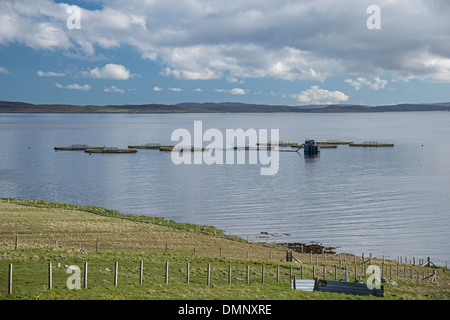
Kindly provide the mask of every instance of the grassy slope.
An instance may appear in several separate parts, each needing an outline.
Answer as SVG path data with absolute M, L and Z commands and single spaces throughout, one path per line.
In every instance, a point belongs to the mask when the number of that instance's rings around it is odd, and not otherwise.
M 300 279 L 300 265 L 281 261 L 285 254 L 285 249 L 276 245 L 256 243 L 248 243 L 242 239 L 226 235 L 213 227 L 184 224 L 158 219 L 121 215 L 117 212 L 95 207 L 82 207 L 37 201 L 29 201 L 10 203 L 4 199 L 0 201 L 0 299 L 225 299 L 229 300 L 240 299 L 262 300 L 289 299 L 377 299 L 381 298 L 312 292 L 294 291 L 290 289 L 290 269 L 292 265 L 294 274 Z M 438 282 L 421 281 L 394 277 L 399 286 L 385 285 L 385 299 L 430 299 L 439 300 L 448 299 L 450 278 L 447 271 L 440 268 L 438 272 Z M 77 265 L 82 269 L 85 261 L 89 263 L 88 289 L 74 290 L 67 289 L 66 283 L 68 276 L 64 265 Z M 305 278 L 312 278 L 312 267 L 309 254 L 296 254 L 303 262 Z M 334 280 L 334 265 L 339 265 L 338 255 L 328 255 L 327 260 L 328 279 Z M 14 283 L 12 295 L 7 295 L 7 271 L 9 263 L 14 265 Z M 47 269 L 50 261 L 53 265 L 53 290 L 48 290 Z M 116 260 L 119 264 L 119 285 L 114 287 L 113 270 Z M 139 285 L 139 261 L 144 261 L 144 283 Z M 190 283 L 186 285 L 186 268 L 188 261 L 190 265 Z M 165 284 L 165 265 L 169 262 L 169 283 Z M 211 283 L 207 286 L 207 264 L 211 265 Z M 354 270 L 353 257 L 347 257 L 348 270 Z M 319 265 L 316 272 L 322 274 L 323 256 L 319 255 Z M 247 265 L 250 269 L 250 284 L 244 281 Z M 228 285 L 228 269 L 231 265 L 232 272 L 232 285 Z M 280 265 L 280 278 L 276 280 L 276 266 Z M 261 271 L 264 265 L 265 278 L 263 285 Z M 19 249 L 15 251 L 16 235 L 18 240 Z M 340 279 L 343 275 L 344 269 L 339 268 Z M 97 238 L 99 242 L 99 252 L 96 251 Z M 79 246 L 88 253 L 78 251 Z M 421 268 L 427 272 L 431 268 Z

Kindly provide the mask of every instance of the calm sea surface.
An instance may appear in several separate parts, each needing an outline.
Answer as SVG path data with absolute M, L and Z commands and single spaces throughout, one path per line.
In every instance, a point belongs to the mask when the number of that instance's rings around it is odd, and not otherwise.
M 267 241 L 259 237 L 263 231 L 270 233 L 269 242 L 318 242 L 324 245 L 338 247 L 337 252 L 372 253 L 376 256 L 430 258 L 434 263 L 444 265 L 450 258 L 450 112 L 413 112 L 409 113 L 341 114 L 250 114 L 110 115 L 0 114 L 0 197 L 39 199 L 85 205 L 96 205 L 118 210 L 122 213 L 163 217 L 177 221 L 213 225 L 230 233 L 254 241 Z M 171 160 L 171 154 L 154 150 L 140 150 L 135 154 L 88 154 L 76 151 L 54 152 L 53 147 L 77 144 L 123 147 L 133 144 L 157 143 L 177 144 L 170 139 L 174 129 L 183 128 L 193 132 L 194 120 L 203 120 L 203 129 L 216 128 L 225 134 L 225 129 L 279 129 L 280 140 L 301 143 L 307 138 L 319 140 L 336 139 L 359 142 L 368 141 L 393 142 L 395 148 L 357 148 L 344 145 L 334 149 L 322 149 L 319 158 L 305 158 L 304 153 L 284 152 L 279 153 L 279 172 L 272 176 L 260 175 L 260 164 L 222 165 L 174 165 Z

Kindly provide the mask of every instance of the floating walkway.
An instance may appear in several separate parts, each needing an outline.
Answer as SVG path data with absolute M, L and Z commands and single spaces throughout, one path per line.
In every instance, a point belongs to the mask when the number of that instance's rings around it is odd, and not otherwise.
M 185 151 L 194 152 L 200 152 L 210 150 L 206 147 L 202 147 L 186 146 L 181 146 L 165 145 L 161 145 L 159 148 L 160 151 L 176 151 L 181 152 Z
M 159 149 L 162 145 L 159 143 L 146 143 L 148 144 L 138 145 L 129 145 L 128 148 L 135 149 Z
M 97 146 L 90 146 L 82 144 L 74 144 L 76 145 L 66 146 L 58 146 L 54 147 L 54 150 L 59 151 L 83 151 L 87 149 L 101 149 L 105 147 Z
M 131 153 L 135 153 L 138 151 L 135 149 L 126 148 L 108 147 L 102 147 L 104 148 L 90 149 L 86 149 L 85 152 L 88 153 Z
M 349 146 L 354 147 L 392 147 L 395 145 L 392 143 L 385 143 L 370 141 L 365 141 L 367 142 L 357 143 L 350 143 Z
M 337 148 L 337 145 L 335 144 L 325 144 L 317 143 L 315 144 L 321 148 L 321 149 L 325 148 L 328 149 L 333 148 Z
M 274 141 L 268 141 L 270 142 L 261 143 L 257 143 L 258 146 L 262 146 L 267 145 L 265 146 L 277 145 L 281 147 L 289 147 L 287 146 L 299 147 L 298 143 L 294 142 Z
M 354 142 L 350 141 L 334 140 L 327 140 L 325 141 L 316 141 L 316 144 L 323 145 L 348 145 Z

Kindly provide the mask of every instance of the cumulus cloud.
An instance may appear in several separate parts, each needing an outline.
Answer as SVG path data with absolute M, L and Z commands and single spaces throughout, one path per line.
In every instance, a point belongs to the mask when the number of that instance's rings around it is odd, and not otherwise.
M 11 72 L 5 68 L 0 66 L 0 74 L 8 74 Z
M 349 0 L 343 5 L 331 0 L 305 1 L 234 0 L 205 2 L 198 0 L 145 1 L 131 0 L 126 2 L 115 0 L 104 2 L 102 7 L 96 10 L 82 9 L 81 30 L 69 30 L 66 26 L 68 4 L 45 0 L 11 0 L 0 2 L 0 46 L 12 43 L 22 44 L 34 49 L 54 51 L 59 50 L 67 54 L 93 56 L 106 49 L 130 47 L 136 50 L 142 58 L 160 63 L 162 74 L 179 79 L 226 79 L 231 82 L 238 82 L 247 78 L 271 78 L 287 80 L 310 80 L 325 81 L 328 77 L 339 76 L 349 79 L 376 79 L 388 74 L 394 80 L 417 80 L 437 82 L 450 82 L 450 20 L 447 16 L 450 9 L 449 0 L 412 0 L 407 2 L 387 0 L 379 0 L 377 4 L 381 10 L 381 30 L 369 30 L 366 26 L 368 1 Z M 92 77 L 105 77 L 106 70 L 99 68 L 92 70 Z M 122 69 L 121 76 L 113 73 L 119 79 L 128 79 L 131 75 Z M 372 83 L 373 88 L 382 89 L 383 83 Z
M 358 79 L 346 79 L 345 82 L 350 84 L 348 85 L 352 86 L 355 90 L 360 90 L 362 86 L 367 86 L 371 89 L 373 90 L 377 90 L 384 89 L 388 81 L 386 80 L 381 79 L 377 77 L 373 80 L 368 80 L 364 78 L 360 77 L 356 78 Z
M 87 84 L 82 85 L 76 84 L 78 83 L 70 84 L 69 84 L 65 86 L 58 83 L 55 83 L 55 86 L 60 89 L 66 89 L 83 91 L 87 91 L 91 90 L 91 86 Z
M 179 88 L 177 88 L 169 87 L 169 90 L 175 92 L 179 92 L 183 91 L 183 89 Z
M 110 86 L 112 87 L 106 87 L 104 88 L 104 92 L 120 93 L 124 93 L 126 91 L 122 89 L 115 86 Z
M 161 91 L 165 90 L 164 89 L 157 86 L 156 85 L 153 89 L 153 91 L 157 91 L 157 92 Z
M 47 72 L 41 71 L 39 70 L 37 73 L 38 76 L 43 77 L 64 77 L 65 75 L 65 73 L 52 72 L 52 71 Z
M 319 86 L 312 86 L 311 88 L 304 91 L 299 94 L 294 94 L 290 97 L 296 100 L 302 104 L 336 104 L 343 101 L 348 101 L 349 97 L 342 92 L 338 91 L 331 91 L 324 89 L 319 88 Z
M 229 91 L 231 93 L 229 94 L 238 95 L 244 95 L 248 92 L 246 90 L 239 88 L 234 88 Z
M 240 88 L 234 88 L 229 90 L 223 89 L 216 89 L 213 91 L 223 93 L 228 93 L 234 95 L 243 95 L 247 94 L 248 90 L 247 90 Z
M 93 78 L 100 79 L 127 80 L 130 79 L 131 75 L 129 70 L 125 66 L 118 64 L 107 64 L 101 68 L 96 67 L 86 72 L 83 72 L 83 75 Z

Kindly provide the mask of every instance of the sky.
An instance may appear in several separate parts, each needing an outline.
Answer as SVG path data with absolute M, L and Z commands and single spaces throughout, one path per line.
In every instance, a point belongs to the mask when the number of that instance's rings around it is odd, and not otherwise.
M 45 104 L 101 105 L 200 102 L 238 102 L 277 105 L 344 104 L 377 105 L 450 102 L 450 0 L 277 0 L 148 0 L 108 1 L 90 0 L 68 1 L 34 0 L 0 0 L 0 100 Z

